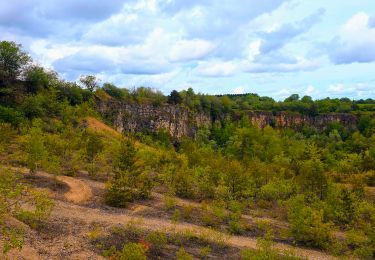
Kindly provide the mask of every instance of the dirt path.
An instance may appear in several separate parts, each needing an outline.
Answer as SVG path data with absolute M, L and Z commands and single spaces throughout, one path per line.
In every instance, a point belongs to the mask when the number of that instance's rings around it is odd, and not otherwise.
M 88 201 L 91 197 L 92 199 L 92 191 L 90 187 L 90 186 L 85 183 L 86 181 L 71 177 L 67 176 L 58 176 L 55 178 L 59 181 L 64 183 L 69 186 L 69 190 L 68 192 L 64 194 L 64 196 L 67 200 L 72 202 L 75 203 L 82 203 Z M 18 167 L 11 167 L 12 170 L 20 172 L 24 174 L 28 174 L 29 172 L 30 171 L 26 168 Z M 36 175 L 46 178 L 52 178 L 55 176 L 53 175 L 42 171 L 38 171 Z
M 82 181 L 78 179 L 67 176 L 59 176 L 58 175 L 57 180 L 63 182 L 69 186 L 70 190 L 66 193 L 65 192 L 64 196 L 67 200 L 72 202 L 75 203 L 82 203 L 89 200 L 92 196 L 92 192 L 90 187 Z

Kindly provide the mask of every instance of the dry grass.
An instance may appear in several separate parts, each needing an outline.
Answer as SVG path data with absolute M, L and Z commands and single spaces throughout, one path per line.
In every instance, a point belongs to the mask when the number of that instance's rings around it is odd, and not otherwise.
M 93 117 L 88 117 L 86 118 L 85 119 L 86 124 L 87 122 L 88 127 L 96 132 L 101 133 L 108 134 L 112 137 L 118 138 L 122 136 L 121 133 L 117 132 L 116 130 L 105 124 L 99 120 Z

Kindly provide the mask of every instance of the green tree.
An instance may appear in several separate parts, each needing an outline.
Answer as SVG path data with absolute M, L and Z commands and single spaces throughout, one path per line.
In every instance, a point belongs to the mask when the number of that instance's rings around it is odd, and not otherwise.
M 298 94 L 292 94 L 292 95 L 285 99 L 284 102 L 291 102 L 298 101 L 300 98 Z
M 289 200 L 288 207 L 288 220 L 291 226 L 290 230 L 291 234 L 297 242 L 302 242 L 310 246 L 321 248 L 327 248 L 330 242 L 331 238 L 330 232 L 331 230 L 331 224 L 323 222 L 323 210 L 318 210 L 311 207 L 305 203 L 305 199 L 303 195 L 299 195 Z
M 82 76 L 80 77 L 80 81 L 83 85 L 85 87 L 91 92 L 94 92 L 99 86 L 99 82 L 97 78 L 95 76 L 91 75 L 85 75 L 87 76 Z
M 299 177 L 301 185 L 303 191 L 311 192 L 317 195 L 322 200 L 326 194 L 328 183 L 327 178 L 324 171 L 324 166 L 321 161 L 317 159 L 312 160 L 307 160 L 302 163 L 300 171 L 301 175 Z
M 23 69 L 31 60 L 30 56 L 22 50 L 22 46 L 14 42 L 8 41 L 0 41 L 0 81 L 7 83 L 16 79 L 21 73 Z
M 246 171 L 242 166 L 239 161 L 236 160 L 232 160 L 228 162 L 227 166 L 224 171 L 224 177 L 225 183 L 229 190 L 231 197 L 231 199 L 236 199 L 241 198 L 245 191 L 248 186 L 249 177 L 246 173 Z
M 44 136 L 43 132 L 41 128 L 41 122 L 38 120 L 34 121 L 33 120 L 33 125 L 29 131 L 28 135 L 27 136 L 27 140 L 26 147 L 27 157 L 26 161 L 29 169 L 30 169 L 30 173 L 31 173 L 35 174 L 41 165 L 47 154 L 47 152 L 45 148 L 44 140 Z
M 110 83 L 104 83 L 102 87 L 103 90 L 109 95 L 114 98 L 119 100 L 123 100 L 125 98 L 126 94 L 129 94 L 126 89 L 122 89 L 118 88 L 114 85 Z
M 104 148 L 104 144 L 99 134 L 92 132 L 87 132 L 86 135 L 87 135 L 86 148 L 86 158 L 89 164 L 90 164 L 89 171 L 90 174 L 93 175 L 95 174 L 95 161 L 100 153 L 102 152 Z
M 176 104 L 180 104 L 182 102 L 182 98 L 179 93 L 175 90 L 173 90 L 168 97 L 168 103 L 176 105 Z
M 107 184 L 106 203 L 112 206 L 119 207 L 125 207 L 127 203 L 137 199 L 141 199 L 149 197 L 152 186 L 152 182 L 147 173 L 143 171 L 138 167 L 136 155 L 137 151 L 133 142 L 127 139 L 123 139 L 121 143 L 120 148 L 114 161 L 114 176 Z
M 36 93 L 44 89 L 46 89 L 51 85 L 57 81 L 57 77 L 56 73 L 51 71 L 47 71 L 42 67 L 35 65 L 33 65 L 28 68 L 25 73 L 25 80 L 27 83 L 27 88 L 28 92 L 32 93 Z

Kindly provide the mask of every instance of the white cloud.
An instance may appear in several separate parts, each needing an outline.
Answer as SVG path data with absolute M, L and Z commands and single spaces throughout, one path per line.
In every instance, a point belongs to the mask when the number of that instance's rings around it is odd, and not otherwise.
M 182 40 L 178 41 L 172 46 L 168 56 L 169 60 L 174 62 L 194 60 L 203 58 L 211 52 L 214 48 L 214 44 L 208 41 L 199 39 L 195 39 L 191 40 Z
M 365 99 L 373 97 L 375 94 L 375 87 L 374 82 L 356 82 L 358 83 L 347 84 L 339 83 L 337 84 L 333 84 L 328 87 L 328 93 L 333 96 L 342 97 L 346 96 L 359 98 L 363 98 Z
M 249 61 L 253 61 L 254 60 L 256 56 L 260 54 L 261 40 L 259 39 L 250 43 L 248 53 L 248 59 Z
M 273 97 L 274 95 L 277 99 L 281 100 L 284 99 L 288 97 L 292 94 L 290 90 L 286 88 L 282 88 L 282 89 L 278 91 L 275 93 L 274 93 Z
M 233 75 L 236 69 L 236 65 L 232 62 L 201 62 L 196 69 L 196 73 L 201 76 L 208 77 L 225 77 Z
M 241 87 L 238 87 L 233 90 L 233 94 L 242 94 L 246 93 L 246 88 L 243 86 L 239 86 Z
M 344 64 L 358 62 L 364 63 L 369 62 L 375 61 L 375 28 L 370 27 L 370 16 L 364 12 L 360 12 L 351 17 L 342 27 L 338 34 L 332 41 L 329 47 L 330 49 L 330 57 L 332 61 L 338 64 Z
M 304 58 L 299 57 L 296 61 L 288 63 L 289 62 L 275 63 L 270 63 L 264 62 L 258 63 L 246 61 L 243 63 L 243 67 L 245 72 L 254 73 L 281 73 L 301 71 L 306 71 L 315 69 L 319 67 L 320 65 L 320 61 L 318 60 L 308 60 Z
M 305 93 L 307 95 L 312 95 L 316 93 L 317 91 L 314 86 L 310 85 L 306 88 Z
M 328 87 L 328 91 L 334 93 L 339 93 L 345 91 L 345 86 L 343 84 L 339 83 L 340 84 L 333 84 Z

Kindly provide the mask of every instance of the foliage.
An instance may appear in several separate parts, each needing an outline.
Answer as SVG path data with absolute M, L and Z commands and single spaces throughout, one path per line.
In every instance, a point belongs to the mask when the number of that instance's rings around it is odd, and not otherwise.
M 154 232 L 150 232 L 146 237 L 146 241 L 150 243 L 151 244 L 153 249 L 157 251 L 160 251 L 167 245 L 168 241 L 166 234 L 162 232 L 158 231 L 152 231 Z
M 323 211 L 315 209 L 312 207 L 305 204 L 305 199 L 302 195 L 298 195 L 289 201 L 288 212 L 288 220 L 291 224 L 291 228 L 290 232 L 296 241 L 304 243 L 308 245 L 320 248 L 327 248 L 331 239 L 331 224 L 327 223 L 324 223 L 323 216 Z
M 94 92 L 98 87 L 98 80 L 95 76 L 91 75 L 85 75 L 87 76 L 82 76 L 80 77 L 80 81 L 83 85 L 87 89 L 91 92 Z
M 93 177 L 95 174 L 95 161 L 103 150 L 104 149 L 104 145 L 100 135 L 94 132 L 89 131 L 85 133 L 86 141 L 86 158 L 89 164 L 90 164 L 89 168 L 89 172 Z
M 120 257 L 121 260 L 145 260 L 148 258 L 146 257 L 147 249 L 142 244 L 138 243 L 128 243 L 126 244 L 125 244 L 122 250 Z
M 19 126 L 24 120 L 22 113 L 10 107 L 4 107 L 0 105 L 0 122 L 9 123 L 13 125 L 14 126 Z
M 182 101 L 182 99 L 179 93 L 175 90 L 173 90 L 168 97 L 168 103 L 173 104 L 180 104 Z
M 136 163 L 136 149 L 133 143 L 127 139 L 123 139 L 121 143 L 120 148 L 115 159 L 115 174 L 112 179 L 108 182 L 107 187 L 106 200 L 107 204 L 117 207 L 125 207 L 127 203 L 137 199 L 144 199 L 149 197 L 152 186 L 151 180 L 147 173 L 139 168 Z
M 4 245 L 3 249 L 5 253 L 13 248 L 21 248 L 23 244 L 23 231 L 18 228 L 8 224 L 8 222 L 11 218 L 16 217 L 33 227 L 35 227 L 47 219 L 53 208 L 53 204 L 50 199 L 49 200 L 45 194 L 30 189 L 19 181 L 19 175 L 8 170 L 0 167 L 0 234 L 4 240 Z M 32 210 L 25 210 L 20 207 L 22 203 L 28 203 L 32 206 Z
M 30 56 L 22 50 L 20 45 L 14 42 L 4 41 L 0 41 L 0 81 L 8 82 L 15 79 L 20 75 L 23 68 L 27 63 L 31 61 Z
M 191 255 L 187 252 L 185 250 L 182 246 L 178 251 L 176 255 L 177 256 L 177 260 L 193 260 L 193 256 Z
M 46 155 L 46 152 L 44 142 L 44 136 L 43 132 L 41 128 L 40 121 L 34 121 L 33 125 L 29 131 L 29 133 L 27 137 L 26 150 L 27 156 L 27 160 L 26 160 L 28 167 L 30 170 L 30 172 L 35 174 L 37 170 L 41 167 L 42 162 Z

